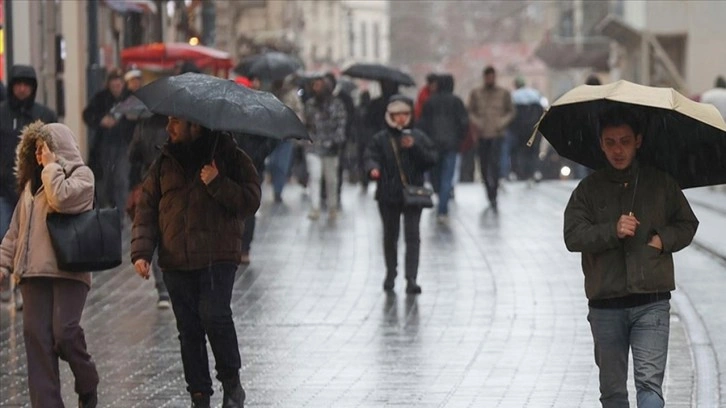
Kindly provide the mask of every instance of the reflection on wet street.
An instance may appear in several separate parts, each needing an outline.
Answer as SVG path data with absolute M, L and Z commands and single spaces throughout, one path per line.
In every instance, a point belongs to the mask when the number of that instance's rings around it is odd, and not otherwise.
M 261 209 L 249 267 L 239 269 L 232 302 L 243 363 L 241 375 L 249 407 L 576 407 L 597 405 L 598 389 L 578 256 L 567 253 L 561 240 L 561 219 L 566 197 L 550 187 L 527 189 L 524 185 L 508 184 L 501 196 L 499 216 L 486 211 L 481 185 L 458 185 L 449 226 L 438 225 L 430 210 L 422 218 L 422 249 L 419 275 L 424 294 L 417 297 L 406 296 L 400 269 L 393 296 L 382 292 L 384 273 L 380 222 L 372 194 L 362 195 L 354 188 L 343 190 L 343 211 L 336 221 L 310 221 L 306 216 L 309 204 L 295 185 L 285 191 L 285 203 L 273 204 L 268 196 Z M 99 390 L 101 407 L 188 407 L 174 318 L 170 310 L 157 310 L 153 281 L 139 280 L 128 263 L 118 269 L 97 274 L 82 320 L 91 352 L 102 377 Z M 4 305 L 0 314 L 0 407 L 28 407 L 22 318 Z M 692 363 L 680 324 L 672 323 L 671 359 L 685 366 Z M 64 399 L 67 406 L 75 406 L 72 377 L 65 363 L 61 363 Z M 691 396 L 691 385 L 684 381 L 678 386 L 667 383 L 668 392 Z M 221 389 L 216 382 L 213 406 L 221 405 Z M 403 242 L 398 257 L 403 262 Z

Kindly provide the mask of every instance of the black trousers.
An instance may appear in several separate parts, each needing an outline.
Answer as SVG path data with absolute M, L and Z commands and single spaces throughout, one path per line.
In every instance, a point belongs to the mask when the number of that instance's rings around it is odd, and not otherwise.
M 213 391 L 209 370 L 205 334 L 209 341 L 214 357 L 218 380 L 225 382 L 238 379 L 241 362 L 236 333 L 233 321 L 230 303 L 237 265 L 232 263 L 219 263 L 203 269 L 183 271 L 164 271 L 164 278 L 170 297 L 178 328 L 185 379 L 190 394 L 197 393 L 212 395 Z
M 405 255 L 405 279 L 416 281 L 420 255 L 420 223 L 422 208 L 405 208 L 402 203 L 387 203 L 379 201 L 378 205 L 383 225 L 383 245 L 387 277 L 394 277 L 397 275 L 398 245 L 398 241 L 400 233 L 401 217 L 403 214 L 404 232 L 404 238 L 406 246 Z
M 500 174 L 500 165 L 503 137 L 499 137 L 492 139 L 480 139 L 478 142 L 478 151 L 480 163 L 481 176 L 486 188 L 488 198 L 491 204 L 496 205 Z

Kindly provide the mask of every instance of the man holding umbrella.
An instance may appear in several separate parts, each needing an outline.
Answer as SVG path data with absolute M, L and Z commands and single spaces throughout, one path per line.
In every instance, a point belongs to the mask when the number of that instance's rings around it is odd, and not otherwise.
M 628 354 L 632 351 L 638 407 L 664 407 L 662 387 L 668 348 L 671 291 L 675 289 L 672 253 L 689 245 L 697 229 L 698 222 L 676 180 L 670 175 L 638 160 L 638 152 L 643 143 L 642 124 L 631 108 L 620 105 L 614 105 L 599 114 L 599 145 L 607 160 L 607 166 L 582 180 L 572 194 L 564 214 L 564 240 L 569 251 L 582 253 L 582 265 L 589 308 L 588 316 L 594 343 L 596 362 L 598 366 L 602 407 L 627 407 Z

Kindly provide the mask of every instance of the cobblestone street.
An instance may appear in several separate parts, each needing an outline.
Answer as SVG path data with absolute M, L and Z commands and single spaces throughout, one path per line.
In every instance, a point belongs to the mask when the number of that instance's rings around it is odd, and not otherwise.
M 449 226 L 438 225 L 430 209 L 422 217 L 422 249 L 419 279 L 424 293 L 417 297 L 405 296 L 403 276 L 396 281 L 396 296 L 382 292 L 384 273 L 381 225 L 371 189 L 366 196 L 350 185 L 344 185 L 341 214 L 335 221 L 307 219 L 308 204 L 298 186 L 287 186 L 282 204 L 274 204 L 266 194 L 260 211 L 249 266 L 240 268 L 233 295 L 233 308 L 243 363 L 241 378 L 247 393 L 246 407 L 559 407 L 597 407 L 599 394 L 579 254 L 568 253 L 562 240 L 562 213 L 574 183 L 545 182 L 529 188 L 524 183 L 505 183 L 501 194 L 499 215 L 486 210 L 483 188 L 477 184 L 458 184 Z M 137 278 L 128 259 L 121 268 L 96 274 L 82 321 L 90 350 L 102 376 L 99 392 L 100 407 L 188 407 L 174 318 L 171 310 L 158 310 L 153 282 Z M 667 407 L 719 406 L 719 362 L 726 351 L 726 323 L 718 311 L 723 309 L 724 267 L 717 255 L 696 244 L 675 256 L 678 286 L 672 302 L 671 338 L 665 390 Z M 25 407 L 28 402 L 21 316 L 4 305 L 0 314 L 0 407 Z M 712 219 L 726 220 L 726 214 L 693 204 L 704 232 Z M 65 405 L 75 406 L 72 377 L 65 363 L 61 363 Z M 215 382 L 214 407 L 221 404 L 221 387 Z M 724 194 L 703 193 L 702 202 Z M 711 364 L 709 372 L 699 360 L 703 355 Z M 404 259 L 401 241 L 399 259 Z

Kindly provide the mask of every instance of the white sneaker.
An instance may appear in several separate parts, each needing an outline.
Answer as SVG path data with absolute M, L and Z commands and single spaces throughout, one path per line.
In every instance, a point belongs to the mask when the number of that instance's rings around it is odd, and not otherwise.
M 449 223 L 449 217 L 446 215 L 441 214 L 443 215 L 437 215 L 437 223 L 441 225 L 448 225 Z
M 157 308 L 161 310 L 169 309 L 171 305 L 170 301 L 168 299 L 164 298 L 160 298 L 157 303 Z
M 309 212 L 308 217 L 311 220 L 315 220 L 319 219 L 320 215 L 320 211 L 318 209 L 314 209 Z

